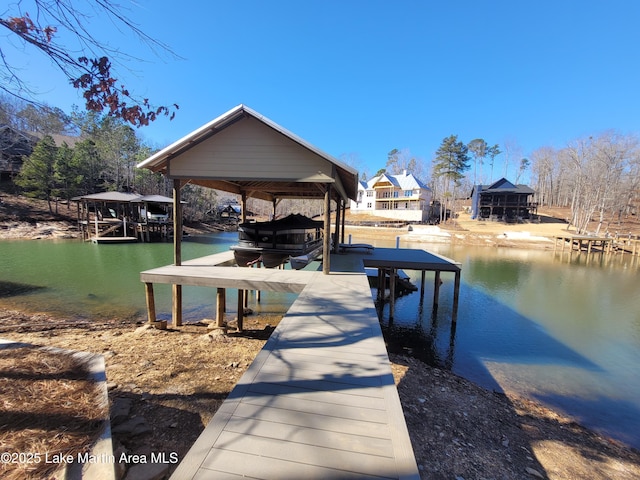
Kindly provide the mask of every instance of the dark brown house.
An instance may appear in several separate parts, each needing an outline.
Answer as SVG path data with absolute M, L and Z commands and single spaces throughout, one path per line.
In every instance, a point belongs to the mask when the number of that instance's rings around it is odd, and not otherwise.
M 515 185 L 503 178 L 490 185 L 475 185 L 472 190 L 471 195 L 472 202 L 471 213 L 473 219 L 484 220 L 503 221 L 511 223 L 529 220 L 537 214 L 537 203 L 531 202 L 531 197 L 535 194 L 534 190 L 527 186 L 521 184 Z
M 28 157 L 32 152 L 34 147 L 38 140 L 35 136 L 21 132 L 7 125 L 2 125 L 0 128 L 0 176 L 12 178 L 19 173 L 23 163 L 24 157 Z

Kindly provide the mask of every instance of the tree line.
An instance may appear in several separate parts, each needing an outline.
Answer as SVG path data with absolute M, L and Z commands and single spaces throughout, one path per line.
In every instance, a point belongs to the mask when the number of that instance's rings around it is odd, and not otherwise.
M 0 98 L 0 125 L 7 125 L 19 131 L 35 135 L 39 138 L 30 155 L 23 157 L 22 167 L 13 182 L 19 193 L 49 201 L 49 211 L 57 210 L 59 200 L 69 205 L 74 197 L 105 191 L 119 191 L 172 196 L 172 184 L 163 176 L 145 169 L 136 169 L 136 164 L 150 156 L 155 150 L 140 140 L 133 128 L 122 119 L 90 112 L 75 111 L 70 115 L 64 114 L 61 110 L 27 104 L 6 98 Z M 218 197 L 216 192 L 189 184 L 183 190 L 183 198 L 186 202 L 184 213 L 187 220 L 199 221 L 217 210 Z
M 520 147 L 512 140 L 505 141 L 503 145 L 491 145 L 481 138 L 474 139 L 467 143 L 460 140 L 457 135 L 451 135 L 443 139 L 430 164 L 430 177 L 425 183 L 432 189 L 433 197 L 442 204 L 441 220 L 445 220 L 448 211 L 457 212 L 459 200 L 468 198 L 474 185 L 485 183 L 485 171 L 488 166 L 488 184 L 502 176 L 506 177 L 509 166 L 516 169 L 515 178 L 507 178 L 518 185 L 525 172 L 529 171 L 531 179 L 530 187 L 536 191 L 533 201 L 541 206 L 569 208 L 570 215 L 565 220 L 580 233 L 602 234 L 603 228 L 610 234 L 628 215 L 636 215 L 640 198 L 640 156 L 639 141 L 636 135 L 608 131 L 603 133 L 569 141 L 564 148 L 541 147 L 532 152 L 530 158 L 522 157 Z M 407 150 L 394 149 L 389 152 L 386 168 L 378 171 L 377 175 L 387 171 L 393 174 L 406 170 L 423 179 L 422 175 L 427 169 L 421 161 L 411 157 Z M 496 171 L 496 158 L 501 156 L 504 175 Z
M 536 199 L 540 205 L 555 207 L 569 207 L 571 216 L 566 220 L 581 233 L 587 233 L 591 222 L 596 221 L 597 225 L 592 233 L 601 234 L 603 227 L 616 226 L 627 216 L 636 214 L 640 192 L 640 153 L 637 136 L 608 131 L 597 135 L 570 140 L 564 148 L 556 149 L 549 147 L 542 147 L 531 153 L 532 188 L 536 191 Z
M 591 221 L 597 221 L 596 234 L 636 212 L 640 193 L 640 153 L 637 136 L 607 132 L 570 141 L 564 148 L 541 147 L 531 153 L 530 159 L 516 156 L 517 148 L 507 145 L 490 144 L 480 137 L 465 143 L 454 134 L 444 138 L 429 165 L 406 150 L 393 149 L 387 155 L 386 167 L 376 173 L 398 174 L 407 171 L 426 183 L 432 190 L 433 198 L 441 203 L 441 220 L 447 220 L 446 212 L 457 212 L 460 200 L 468 197 L 474 184 L 483 182 L 488 171 L 490 183 L 502 174 L 497 172 L 496 158 L 503 154 L 502 167 L 509 161 L 517 166 L 516 184 L 525 171 L 530 170 L 531 186 L 536 192 L 534 200 L 541 206 L 570 208 L 570 217 L 565 219 L 581 233 L 587 232 Z M 155 152 L 153 148 L 140 140 L 134 129 L 121 119 L 89 112 L 74 111 L 68 116 L 58 109 L 17 103 L 0 97 L 0 124 L 7 124 L 21 131 L 38 133 L 41 138 L 31 156 L 25 158 L 21 172 L 15 179 L 15 184 L 26 194 L 49 200 L 53 211 L 56 198 L 68 201 L 73 197 L 103 191 L 126 191 L 171 196 L 171 185 L 163 176 L 134 166 Z M 221 200 L 218 192 L 189 184 L 182 192 L 186 201 L 185 214 L 187 220 L 202 220 L 217 211 L 217 205 Z M 303 209 L 307 215 L 318 214 L 318 206 L 287 201 L 282 206 L 292 210 Z M 250 202 L 250 209 L 261 215 L 270 210 L 257 202 Z M 53 134 L 67 135 L 68 141 L 54 143 Z

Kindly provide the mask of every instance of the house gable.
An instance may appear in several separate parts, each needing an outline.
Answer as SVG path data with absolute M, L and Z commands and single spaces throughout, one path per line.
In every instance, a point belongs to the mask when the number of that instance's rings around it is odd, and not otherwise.
M 491 185 L 487 187 L 487 191 L 488 190 L 510 189 L 511 190 L 516 188 L 516 186 L 505 178 L 501 178 L 501 179 L 497 181 Z

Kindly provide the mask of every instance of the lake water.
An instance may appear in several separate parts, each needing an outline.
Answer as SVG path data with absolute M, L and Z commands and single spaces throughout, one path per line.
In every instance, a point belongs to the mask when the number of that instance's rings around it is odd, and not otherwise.
M 427 274 L 424 305 L 420 305 L 418 292 L 397 299 L 393 323 L 389 326 L 387 306 L 382 313 L 382 324 L 392 338 L 393 347 L 455 372 L 487 388 L 498 391 L 513 390 L 572 415 L 582 422 L 640 449 L 640 269 L 631 256 L 606 258 L 574 254 L 571 259 L 549 251 L 452 246 L 444 244 L 408 244 L 402 241 L 401 247 L 429 249 L 462 263 L 462 281 L 457 325 L 452 330 L 451 317 L 453 277 L 443 272 L 439 308 L 434 318 L 431 310 L 433 277 Z M 139 278 L 140 271 L 172 263 L 172 243 L 99 245 L 74 241 L 1 241 L 0 246 L 0 281 L 39 287 L 29 292 L 0 297 L 0 307 L 49 312 L 75 319 L 123 318 L 144 320 L 146 316 L 144 290 Z M 183 287 L 185 321 L 215 316 L 215 290 L 206 288 Z M 188 259 L 227 250 L 237 237 L 234 232 L 193 238 L 183 243 L 183 259 Z M 294 300 L 294 294 L 263 293 L 261 304 L 251 305 L 257 313 L 282 314 Z M 171 291 L 169 286 L 156 285 L 156 305 L 159 318 L 170 319 Z M 408 271 L 413 283 L 420 287 L 420 273 Z M 227 304 L 233 309 L 236 302 L 231 298 Z M 394 242 L 375 246 L 394 247 Z

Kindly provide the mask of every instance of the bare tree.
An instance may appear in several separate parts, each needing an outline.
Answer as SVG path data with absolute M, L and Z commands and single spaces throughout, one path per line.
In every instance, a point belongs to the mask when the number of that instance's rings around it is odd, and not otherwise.
M 632 194 L 628 189 L 637 186 L 637 176 L 638 144 L 636 137 L 610 132 L 606 132 L 601 135 L 578 139 L 571 142 L 560 153 L 560 160 L 568 172 L 566 192 L 571 196 L 571 223 L 581 233 L 588 232 L 590 223 L 597 220 L 597 225 L 593 233 L 600 234 L 607 217 L 614 218 L 624 208 Z
M 531 159 L 532 157 L 532 183 L 533 187 L 536 192 L 536 196 L 537 202 L 541 205 L 556 205 L 556 199 L 554 195 L 554 189 L 557 183 L 556 170 L 554 167 L 558 164 L 557 153 L 552 147 L 541 147 L 532 152 Z
M 122 13 L 121 7 L 109 0 L 93 0 L 85 2 L 74 2 L 70 0 L 24 0 L 9 5 L 0 15 L 0 25 L 12 33 L 8 37 L 18 38 L 19 42 L 3 42 L 0 46 L 0 89 L 10 94 L 36 104 L 33 89 L 22 80 L 19 68 L 12 64 L 6 50 L 11 44 L 26 54 L 38 52 L 49 58 L 55 67 L 66 76 L 74 87 L 82 91 L 87 111 L 105 112 L 109 115 L 120 118 L 136 126 L 146 125 L 161 115 L 173 117 L 178 107 L 175 103 L 172 107 L 163 106 L 154 107 L 149 100 L 136 98 L 116 77 L 112 61 L 116 61 L 121 66 L 129 60 L 140 60 L 124 53 L 115 46 L 97 39 L 90 33 L 91 18 L 100 18 L 115 25 L 114 32 L 121 28 L 132 33 L 155 53 L 162 51 L 175 55 L 168 47 L 144 33 Z M 63 43 L 71 38 L 76 40 L 75 44 Z
M 478 163 L 481 169 L 484 161 L 487 155 L 488 146 L 487 142 L 483 139 L 478 138 L 471 141 L 467 144 L 468 150 L 472 157 L 474 162 L 473 179 L 473 186 L 482 181 L 478 182 L 477 169 L 478 171 Z
M 509 138 L 504 141 L 504 177 L 508 179 L 508 170 L 510 162 L 515 162 L 522 157 L 522 149 L 521 147 L 514 138 Z

